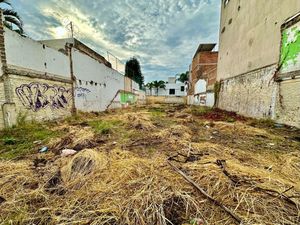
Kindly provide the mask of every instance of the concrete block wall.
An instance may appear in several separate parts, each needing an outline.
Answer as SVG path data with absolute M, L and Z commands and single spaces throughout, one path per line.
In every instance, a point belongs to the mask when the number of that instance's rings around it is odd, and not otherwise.
M 278 84 L 274 80 L 274 76 L 277 66 L 273 65 L 268 67 L 257 70 L 232 78 L 227 79 L 222 81 L 220 95 L 218 105 L 219 108 L 230 111 L 234 111 L 242 115 L 252 117 L 261 118 L 268 117 L 275 118 L 275 109 L 276 99 Z

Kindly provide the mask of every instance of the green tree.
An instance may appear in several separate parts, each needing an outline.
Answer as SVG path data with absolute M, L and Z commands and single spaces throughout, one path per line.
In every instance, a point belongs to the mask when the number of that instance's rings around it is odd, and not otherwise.
M 189 77 L 189 71 L 187 71 L 187 72 L 179 74 L 176 75 L 180 77 L 178 78 L 177 79 L 177 80 L 183 83 L 186 81 L 188 81 Z
M 166 85 L 165 86 L 165 81 L 159 80 L 161 81 L 153 81 L 153 87 L 156 88 L 157 91 L 156 92 L 157 96 L 158 94 L 158 90 L 161 88 L 165 89 Z
M 0 0 L 0 8 L 3 12 L 4 21 L 4 25 L 10 29 L 15 31 L 21 34 L 24 34 L 23 25 L 23 23 L 20 17 L 16 11 L 14 11 L 12 7 L 10 2 L 7 0 Z
M 129 77 L 130 78 L 139 84 L 140 88 L 142 88 L 144 84 L 144 76 L 142 74 L 140 65 L 139 61 L 135 58 L 134 57 L 132 58 L 126 62 L 125 71 L 125 76 Z
M 150 90 L 150 95 L 152 95 L 152 90 L 154 87 L 154 83 L 153 82 L 149 82 L 144 86 Z

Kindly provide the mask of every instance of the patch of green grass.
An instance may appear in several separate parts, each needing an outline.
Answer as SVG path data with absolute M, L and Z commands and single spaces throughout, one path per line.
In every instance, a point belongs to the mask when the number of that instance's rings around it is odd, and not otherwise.
M 122 123 L 122 121 L 118 120 L 95 120 L 97 121 L 92 121 L 88 122 L 89 126 L 90 126 L 98 133 L 103 134 L 107 134 L 111 133 L 114 129 L 118 128 Z
M 232 117 L 228 116 L 227 118 L 226 116 L 226 122 L 232 123 L 236 122 L 236 119 Z
M 209 113 L 213 110 L 213 108 L 202 106 L 192 106 L 191 109 L 191 113 L 196 116 L 202 116 Z
M 250 123 L 249 125 L 251 126 L 258 127 L 266 127 L 270 128 L 274 127 L 275 122 L 271 119 L 267 118 L 268 119 L 253 119 Z
M 38 146 L 32 142 L 39 141 L 45 145 L 51 139 L 62 135 L 62 133 L 57 131 L 53 131 L 48 128 L 47 123 L 45 124 L 34 122 L 27 122 L 23 121 L 23 122 L 16 126 L 0 131 L 0 159 L 16 159 L 24 157 L 29 154 L 31 154 L 37 151 Z
M 151 116 L 154 117 L 162 117 L 166 115 L 165 111 L 163 110 L 165 109 L 154 107 L 152 108 L 151 108 L 147 111 L 150 112 Z

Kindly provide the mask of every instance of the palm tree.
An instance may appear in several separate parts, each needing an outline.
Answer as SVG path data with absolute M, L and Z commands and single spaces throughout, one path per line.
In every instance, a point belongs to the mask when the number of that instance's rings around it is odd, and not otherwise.
M 152 90 L 154 87 L 154 86 L 153 82 L 150 82 L 145 85 L 147 89 L 148 87 L 150 91 L 150 95 L 152 95 Z
M 156 88 L 157 92 L 156 93 L 158 97 L 158 92 L 159 88 L 161 88 L 165 89 L 166 85 L 165 86 L 165 81 L 159 80 L 161 81 L 155 81 L 153 82 L 153 86 Z
M 21 19 L 17 12 L 12 9 L 11 7 L 11 3 L 7 0 L 0 0 L 0 8 L 3 12 L 4 20 L 4 25 L 10 29 L 15 31 L 19 33 L 19 34 L 23 34 L 24 33 L 22 20 Z M 4 5 L 8 6 L 11 8 L 4 7 L 2 6 Z M 14 30 L 14 25 L 17 28 L 15 29 Z

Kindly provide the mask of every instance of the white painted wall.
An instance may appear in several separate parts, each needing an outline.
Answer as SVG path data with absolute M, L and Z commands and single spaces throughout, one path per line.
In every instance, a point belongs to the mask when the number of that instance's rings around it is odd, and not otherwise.
M 74 74 L 77 80 L 75 91 L 75 105 L 78 110 L 85 111 L 104 111 L 113 99 L 119 90 L 124 90 L 124 76 L 116 71 L 93 59 L 86 55 L 81 53 L 78 50 L 74 49 L 72 51 L 72 56 L 74 68 Z
M 16 67 L 20 67 L 24 69 L 36 71 L 37 72 L 48 73 L 66 78 L 70 78 L 70 70 L 69 57 L 60 52 L 57 51 L 29 38 L 23 37 L 16 33 L 4 27 L 5 33 L 5 43 L 7 62 L 8 66 Z
M 205 80 L 201 79 L 196 82 L 194 91 L 195 95 L 193 96 L 189 96 L 188 99 L 188 104 L 203 106 L 213 107 L 215 99 L 214 98 L 214 93 L 212 92 L 207 92 L 207 83 Z
M 205 80 L 201 79 L 197 81 L 195 85 L 194 93 L 197 94 L 206 92 L 206 90 L 207 82 Z

